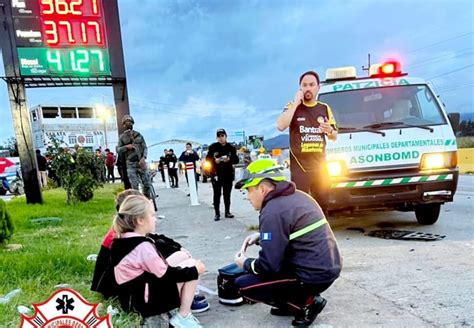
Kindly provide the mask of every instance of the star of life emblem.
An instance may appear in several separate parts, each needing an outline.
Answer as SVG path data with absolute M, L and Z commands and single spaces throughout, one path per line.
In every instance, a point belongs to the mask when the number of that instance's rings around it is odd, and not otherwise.
M 71 289 L 66 288 L 58 290 L 52 294 L 46 302 L 38 304 L 33 304 L 35 314 L 31 317 L 27 317 L 22 314 L 21 319 L 20 328 L 98 328 L 112 328 L 109 314 L 103 317 L 99 317 L 97 312 L 98 304 L 93 304 L 88 302 L 77 292 Z

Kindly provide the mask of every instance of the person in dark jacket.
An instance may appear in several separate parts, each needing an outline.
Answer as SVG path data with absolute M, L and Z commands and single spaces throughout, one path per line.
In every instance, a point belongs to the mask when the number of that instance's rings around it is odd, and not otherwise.
M 211 164 L 212 168 L 211 180 L 213 187 L 213 201 L 215 213 L 215 221 L 220 221 L 220 203 L 221 193 L 223 194 L 225 209 L 225 218 L 234 218 L 234 215 L 230 211 L 230 207 L 231 203 L 230 198 L 234 176 L 234 164 L 238 164 L 239 158 L 237 155 L 235 147 L 227 143 L 227 135 L 225 129 L 218 129 L 216 133 L 217 138 L 217 142 L 210 145 L 206 159 Z
M 175 154 L 173 149 L 168 149 L 168 153 L 165 157 L 166 163 L 168 166 L 168 170 L 171 183 L 171 188 L 179 188 L 178 167 L 178 160 Z
M 235 264 L 249 272 L 236 279 L 236 283 L 243 297 L 254 302 L 262 302 L 272 306 L 271 315 L 291 315 L 295 317 L 292 323 L 295 326 L 309 326 L 326 305 L 326 300 L 320 296 L 339 276 L 343 264 L 334 235 L 320 207 L 310 195 L 296 189 L 294 183 L 285 181 L 282 168 L 269 159 L 260 159 L 251 163 L 243 172 L 242 178 L 236 183 L 236 189 L 248 189 L 248 198 L 254 208 L 259 212 L 259 232 L 249 236 L 245 239 L 240 250 L 235 257 Z M 247 258 L 246 253 L 247 246 L 259 244 L 261 249 L 257 258 Z
M 185 147 L 186 147 L 186 150 L 182 152 L 179 158 L 179 161 L 185 163 L 193 163 L 194 167 L 194 171 L 196 184 L 196 188 L 197 188 L 197 184 L 198 178 L 196 174 L 196 163 L 199 159 L 199 155 L 192 149 L 192 144 L 188 142 Z M 185 174 L 186 180 L 189 186 L 189 184 L 188 175 L 187 170 L 185 170 Z
M 37 167 L 38 175 L 38 179 L 40 186 L 40 188 L 43 188 L 47 186 L 47 161 L 45 157 L 41 155 L 41 153 L 39 149 L 36 150 Z
M 114 169 L 116 159 L 113 153 L 114 152 L 111 152 L 109 148 L 106 148 L 105 151 L 105 165 L 107 169 L 107 181 L 111 181 L 113 183 L 115 182 Z
M 162 182 L 165 182 L 165 171 L 164 166 L 167 165 L 166 159 L 165 157 L 168 151 L 167 149 L 164 149 L 164 155 L 160 157 L 159 161 L 159 165 L 158 167 L 160 171 L 162 179 Z
M 113 224 L 116 235 L 112 242 L 111 255 L 115 279 L 119 287 L 119 300 L 124 311 L 137 311 L 145 318 L 167 312 L 179 306 L 178 312 L 170 320 L 170 324 L 176 327 L 201 328 L 199 321 L 191 314 L 191 306 L 198 283 L 198 278 L 205 270 L 204 264 L 199 260 L 191 259 L 177 267 L 171 267 L 156 247 L 154 240 L 146 236 L 155 232 L 156 221 L 154 208 L 150 201 L 143 196 L 132 195 L 127 197 L 120 207 Z

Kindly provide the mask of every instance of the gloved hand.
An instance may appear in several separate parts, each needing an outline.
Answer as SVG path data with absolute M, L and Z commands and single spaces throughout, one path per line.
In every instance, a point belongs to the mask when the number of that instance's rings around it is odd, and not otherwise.
M 260 233 L 258 232 L 255 233 L 250 235 L 245 238 L 244 240 L 240 251 L 244 253 L 246 251 L 247 247 L 254 244 L 260 240 Z
M 243 268 L 245 260 L 247 260 L 247 257 L 246 257 L 244 252 L 239 251 L 235 256 L 234 260 L 236 264 L 239 268 Z

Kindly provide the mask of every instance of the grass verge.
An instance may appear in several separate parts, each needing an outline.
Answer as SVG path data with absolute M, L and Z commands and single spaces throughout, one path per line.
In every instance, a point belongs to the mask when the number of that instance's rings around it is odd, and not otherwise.
M 95 263 L 86 260 L 87 255 L 97 253 L 103 236 L 110 227 L 114 211 L 114 199 L 118 185 L 108 185 L 95 191 L 93 199 L 86 203 L 79 203 L 68 206 L 65 201 L 67 197 L 62 189 L 55 189 L 44 191 L 43 196 L 44 203 L 40 205 L 27 205 L 24 197 L 15 198 L 7 203 L 7 210 L 12 217 L 15 228 L 14 235 L 8 244 L 22 244 L 21 250 L 13 251 L 8 251 L 0 246 L 0 297 L 15 289 L 21 288 L 22 292 L 13 298 L 6 304 L 0 304 L 0 327 L 18 327 L 20 322 L 20 315 L 17 310 L 17 306 L 22 305 L 32 308 L 30 304 L 44 302 L 57 289 L 53 286 L 60 284 L 68 284 L 90 302 L 95 303 L 102 303 L 100 315 L 105 315 L 106 309 L 109 304 L 118 308 L 118 302 L 103 299 L 100 294 L 90 291 L 90 286 Z M 122 314 L 112 317 L 114 327 L 137 327 L 140 323 L 139 316 Z M 30 220 L 43 217 L 58 217 L 64 219 L 60 222 L 53 221 L 33 224 Z
M 457 137 L 457 144 L 458 148 L 474 148 L 474 137 L 470 136 L 466 137 Z

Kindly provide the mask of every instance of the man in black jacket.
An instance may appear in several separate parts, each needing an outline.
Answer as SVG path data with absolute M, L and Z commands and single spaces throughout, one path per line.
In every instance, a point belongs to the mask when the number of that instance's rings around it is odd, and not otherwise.
M 216 133 L 217 138 L 217 142 L 213 143 L 209 148 L 206 160 L 210 162 L 212 166 L 212 177 L 211 179 L 213 187 L 213 201 L 215 213 L 215 221 L 220 221 L 220 203 L 221 191 L 223 195 L 225 208 L 225 218 L 234 218 L 234 215 L 230 211 L 230 198 L 234 176 L 234 169 L 233 165 L 239 163 L 239 157 L 237 156 L 235 147 L 227 143 L 227 135 L 225 129 L 218 129 Z
M 186 147 L 186 150 L 182 152 L 179 158 L 179 161 L 185 163 L 193 163 L 194 167 L 194 171 L 196 184 L 196 188 L 197 188 L 197 184 L 198 178 L 196 174 L 196 163 L 199 159 L 199 155 L 192 148 L 192 144 L 188 142 L 185 147 Z M 185 174 L 186 180 L 189 186 L 188 175 L 186 168 L 185 170 Z
M 165 157 L 166 164 L 168 165 L 168 169 L 169 175 L 171 182 L 171 188 L 179 188 L 178 167 L 178 160 L 175 154 L 173 149 L 169 149 L 167 154 Z
M 339 276 L 343 264 L 334 235 L 319 205 L 307 194 L 296 189 L 294 183 L 285 181 L 282 168 L 267 159 L 260 159 L 251 163 L 243 172 L 242 178 L 236 183 L 236 189 L 247 189 L 249 202 L 259 212 L 259 232 L 249 236 L 245 239 L 240 250 L 235 257 L 236 264 L 248 272 L 237 279 L 236 283 L 243 297 L 254 302 L 262 302 L 273 306 L 270 314 L 294 316 L 293 326 L 310 326 L 327 302 L 320 294 L 332 285 Z M 246 247 L 258 243 L 261 249 L 257 258 L 246 258 Z

